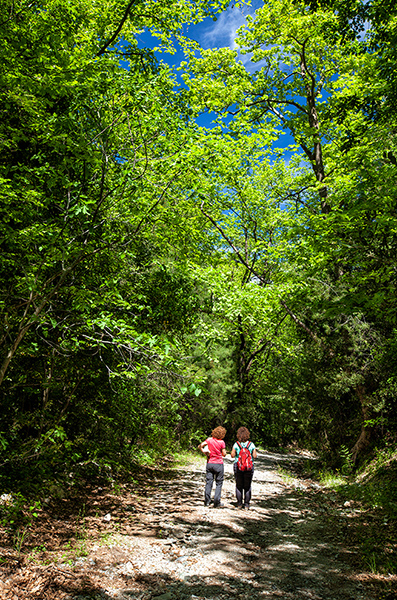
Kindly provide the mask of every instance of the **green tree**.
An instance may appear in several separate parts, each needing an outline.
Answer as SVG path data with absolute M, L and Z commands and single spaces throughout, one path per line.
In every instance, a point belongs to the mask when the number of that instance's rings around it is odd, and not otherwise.
M 120 414 L 132 414 L 123 440 L 132 439 L 131 431 L 141 424 L 132 405 L 145 393 L 156 425 L 165 413 L 156 410 L 154 399 L 161 388 L 162 405 L 173 423 L 178 408 L 170 385 L 178 355 L 173 335 L 192 325 L 195 302 L 187 297 L 193 285 L 184 267 L 186 258 L 174 269 L 175 256 L 190 253 L 182 245 L 189 237 L 177 215 L 185 212 L 192 181 L 190 164 L 181 162 L 196 129 L 189 121 L 189 110 L 181 95 L 175 92 L 175 80 L 169 68 L 155 59 L 153 50 L 139 48 L 138 37 L 143 30 L 152 32 L 161 51 L 173 51 L 173 43 L 189 44 L 182 34 L 183 25 L 219 11 L 226 2 L 199 2 L 109 1 L 99 5 L 88 0 L 73 4 L 63 0 L 47 0 L 41 4 L 9 0 L 2 5 L 0 94 L 1 122 L 0 164 L 2 221 L 0 228 L 2 251 L 0 266 L 1 344 L 0 377 L 4 423 L 9 448 L 27 457 L 31 447 L 40 448 L 66 438 L 97 440 L 116 423 L 120 425 Z M 123 376 L 125 381 L 117 387 L 124 408 L 119 415 L 112 397 L 112 379 Z M 20 442 L 27 443 L 23 453 Z

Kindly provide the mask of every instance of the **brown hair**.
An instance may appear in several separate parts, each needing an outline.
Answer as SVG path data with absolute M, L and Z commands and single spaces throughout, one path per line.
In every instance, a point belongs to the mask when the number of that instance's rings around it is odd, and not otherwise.
M 237 432 L 237 440 L 240 442 L 244 443 L 249 440 L 250 434 L 249 430 L 245 427 L 240 427 Z
M 226 430 L 224 427 L 218 426 L 212 431 L 211 436 L 216 439 L 223 440 L 226 434 Z

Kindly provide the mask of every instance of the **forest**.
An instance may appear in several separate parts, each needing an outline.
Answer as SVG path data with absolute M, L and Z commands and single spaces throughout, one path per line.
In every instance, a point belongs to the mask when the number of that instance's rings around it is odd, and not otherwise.
M 267 0 L 257 3 L 199 0 L 1 0 L 0 193 L 1 208 L 0 310 L 1 491 L 31 493 L 54 481 L 68 481 L 69 473 L 119 473 L 134 463 L 155 461 L 179 449 L 193 449 L 217 425 L 226 427 L 230 441 L 240 424 L 249 428 L 256 444 L 266 448 L 302 447 L 317 454 L 328 468 L 351 472 L 376 452 L 395 453 L 397 434 L 397 259 L 397 5 L 391 0 Z M 236 33 L 235 46 L 204 49 L 190 36 L 188 26 L 219 17 L 225 9 L 246 13 L 246 22 Z M 177 67 L 168 60 L 176 50 L 185 56 Z

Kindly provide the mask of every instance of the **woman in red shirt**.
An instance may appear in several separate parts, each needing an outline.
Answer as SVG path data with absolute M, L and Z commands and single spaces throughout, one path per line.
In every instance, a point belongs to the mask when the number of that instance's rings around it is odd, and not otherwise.
M 211 436 L 204 441 L 199 445 L 199 449 L 203 451 L 204 446 L 208 445 L 206 472 L 206 480 L 204 505 L 209 507 L 211 499 L 211 493 L 214 479 L 216 483 L 214 498 L 214 508 L 220 507 L 221 491 L 224 478 L 224 470 L 223 457 L 226 456 L 226 449 L 224 439 L 226 433 L 226 429 L 220 426 L 212 431 Z

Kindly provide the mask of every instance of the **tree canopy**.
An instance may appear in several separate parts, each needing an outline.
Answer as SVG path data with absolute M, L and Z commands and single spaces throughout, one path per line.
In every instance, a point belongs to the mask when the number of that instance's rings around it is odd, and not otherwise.
M 65 465 L 123 465 L 174 446 L 194 446 L 209 427 L 224 424 L 231 434 L 242 424 L 249 427 L 259 442 L 273 446 L 295 443 L 314 449 L 336 466 L 347 448 L 357 463 L 373 445 L 395 440 L 396 334 L 396 121 L 394 59 L 396 10 L 393 3 L 337 0 L 265 0 L 236 34 L 236 48 L 201 49 L 187 34 L 187 27 L 228 8 L 227 0 L 140 0 L 103 2 L 56 0 L 33 2 L 5 0 L 2 5 L 0 93 L 0 201 L 2 206 L 0 276 L 1 331 L 0 398 L 2 413 L 0 444 L 7 453 L 2 465 L 4 485 L 34 467 L 45 476 L 64 473 Z M 177 72 L 164 59 L 179 47 L 186 56 Z M 141 32 L 150 33 L 158 50 L 140 44 Z M 197 125 L 200 113 L 208 113 L 213 123 L 207 128 Z

